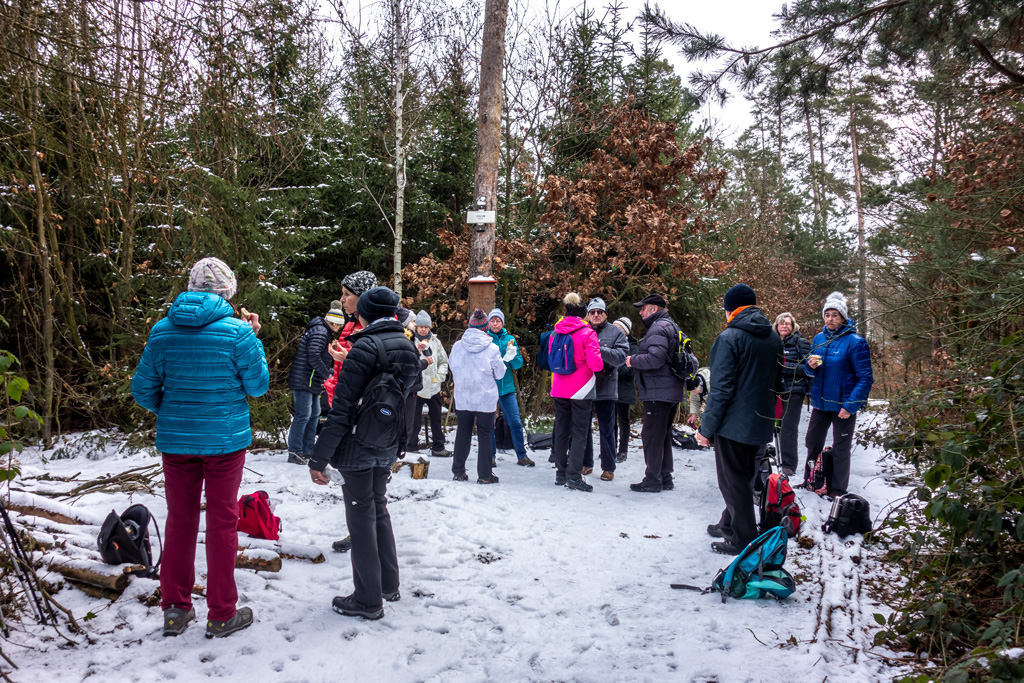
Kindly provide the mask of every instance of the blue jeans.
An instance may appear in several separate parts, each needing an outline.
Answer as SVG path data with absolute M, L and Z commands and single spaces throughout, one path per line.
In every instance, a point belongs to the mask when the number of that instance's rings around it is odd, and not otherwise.
M 518 407 L 517 396 L 514 392 L 499 397 L 498 405 L 510 430 L 514 449 L 519 460 L 527 457 L 520 413 Z M 495 435 L 492 430 L 492 453 L 497 451 Z
M 294 414 L 288 434 L 287 445 L 289 452 L 304 456 L 313 455 L 316 435 L 316 429 L 320 412 L 319 394 L 306 391 L 293 390 Z

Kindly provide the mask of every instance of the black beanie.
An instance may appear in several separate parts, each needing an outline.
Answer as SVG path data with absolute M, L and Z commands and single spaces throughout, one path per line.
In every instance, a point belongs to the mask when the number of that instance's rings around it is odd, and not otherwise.
M 744 306 L 756 305 L 757 301 L 756 294 L 750 286 L 744 283 L 739 283 L 730 288 L 725 295 L 723 302 L 723 307 L 725 311 L 733 311 Z
M 361 294 L 357 302 L 357 313 L 369 323 L 382 318 L 395 317 L 399 302 L 399 296 L 388 287 L 374 287 Z

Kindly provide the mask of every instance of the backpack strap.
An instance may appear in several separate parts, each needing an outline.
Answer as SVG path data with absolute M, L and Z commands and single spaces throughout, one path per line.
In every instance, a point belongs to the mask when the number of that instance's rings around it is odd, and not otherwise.
M 378 362 L 382 367 L 382 372 L 393 373 L 392 363 L 388 357 L 382 340 L 376 334 L 368 335 L 374 342 Z
M 702 588 L 697 586 L 685 584 L 679 584 L 673 583 L 669 585 L 671 589 L 691 590 L 694 591 L 699 592 L 703 595 L 712 592 L 714 589 L 711 587 Z

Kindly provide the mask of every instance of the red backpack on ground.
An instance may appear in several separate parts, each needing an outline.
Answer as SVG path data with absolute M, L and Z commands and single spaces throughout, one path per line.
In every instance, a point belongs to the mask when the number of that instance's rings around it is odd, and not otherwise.
M 795 493 L 786 476 L 779 473 L 772 473 L 762 489 L 759 508 L 761 521 L 758 530 L 763 533 L 777 526 L 783 526 L 790 537 L 797 536 L 802 520 L 801 512 L 796 500 Z
M 269 504 L 269 495 L 264 491 L 260 490 L 252 494 L 243 495 L 238 502 L 238 531 L 245 533 L 253 537 L 277 541 L 280 537 L 281 522 L 279 517 L 274 516 Z

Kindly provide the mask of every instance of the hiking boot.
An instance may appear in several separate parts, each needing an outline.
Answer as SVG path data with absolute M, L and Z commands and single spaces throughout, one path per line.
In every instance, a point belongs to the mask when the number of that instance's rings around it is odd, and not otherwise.
M 492 457 L 492 468 L 496 467 L 497 465 L 496 457 Z
M 719 525 L 717 524 L 709 524 L 706 530 L 708 535 L 715 538 L 724 538 L 724 535 Z
M 432 449 L 430 453 L 431 457 L 445 458 L 452 457 L 452 452 L 442 448 L 440 449 Z
M 456 473 L 453 477 L 453 481 L 468 481 L 468 475 L 465 473 Z
M 564 486 L 566 483 L 566 477 L 564 474 L 560 475 L 556 473 L 555 482 L 556 486 Z
M 337 596 L 333 599 L 332 604 L 333 610 L 338 613 L 345 616 L 359 617 L 370 620 L 374 620 L 381 619 L 384 615 L 383 607 L 369 607 L 357 601 L 353 595 L 346 596 Z
M 794 469 L 787 467 L 783 467 L 783 473 L 787 478 L 787 479 L 792 477 L 796 474 L 795 473 Z
M 483 478 L 478 478 L 478 484 L 495 484 L 499 483 L 499 478 L 495 475 L 491 474 L 489 477 Z
M 565 488 L 572 490 L 576 490 L 584 492 L 593 492 L 593 486 L 587 483 L 581 478 L 579 479 L 568 479 L 565 483 Z
M 738 555 L 742 550 L 728 541 L 722 541 L 720 542 L 715 542 L 711 543 L 711 547 L 714 552 L 721 554 L 733 556 Z
M 352 549 L 352 545 L 351 534 L 343 539 L 336 541 L 332 544 L 332 550 L 335 552 L 342 553 L 347 552 Z
M 552 453 L 552 455 L 549 455 L 548 462 L 551 463 L 555 463 L 556 461 L 555 457 Z
M 400 592 L 397 589 L 396 591 L 382 594 L 383 599 L 388 602 L 398 602 L 401 598 Z
M 581 475 L 585 476 L 590 474 L 594 471 L 592 467 L 583 467 L 581 471 Z
M 253 622 L 253 613 L 250 607 L 242 607 L 236 611 L 236 614 L 230 619 L 226 621 L 218 621 L 208 620 L 206 630 L 206 638 L 217 638 L 226 637 L 234 633 L 250 626 Z
M 291 452 L 290 451 L 287 460 L 288 464 L 308 465 L 308 459 L 298 454 Z
M 534 467 L 535 463 L 532 459 L 527 456 L 523 456 L 523 457 L 517 460 L 517 465 L 527 467 Z
M 163 636 L 165 637 L 181 635 L 184 631 L 189 623 L 195 619 L 195 612 L 193 607 L 188 609 L 171 607 L 163 611 Z
M 661 487 L 656 488 L 650 485 L 644 481 L 630 485 L 630 490 L 637 492 L 642 492 L 657 493 L 662 491 Z
M 600 478 L 603 481 L 612 481 L 614 478 L 614 473 L 610 471 L 603 471 Z
M 674 481 L 670 478 L 662 481 L 662 491 L 669 491 L 674 489 Z
M 626 461 L 627 459 L 627 453 L 621 453 L 616 456 L 616 463 L 622 463 Z

